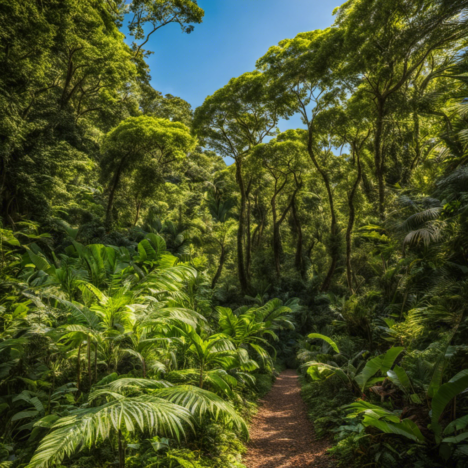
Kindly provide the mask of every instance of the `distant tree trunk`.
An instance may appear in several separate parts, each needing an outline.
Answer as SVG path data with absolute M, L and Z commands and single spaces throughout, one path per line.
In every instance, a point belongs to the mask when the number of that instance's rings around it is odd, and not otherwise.
M 335 271 L 338 259 L 339 251 L 338 245 L 339 241 L 338 234 L 338 227 L 334 205 L 333 192 L 332 194 L 331 186 L 328 175 L 321 167 L 316 158 L 313 146 L 313 129 L 312 125 L 309 125 L 308 134 L 308 142 L 307 147 L 308 153 L 315 167 L 320 174 L 325 185 L 329 201 L 331 218 L 330 233 L 330 249 L 331 261 L 328 272 L 321 286 L 320 291 L 325 293 L 330 288 L 332 279 Z
M 226 251 L 225 246 L 221 243 L 220 242 L 221 249 L 221 253 L 217 270 L 214 277 L 212 281 L 211 288 L 214 289 L 218 281 L 221 276 L 225 261 L 226 257 Z
M 246 196 L 244 182 L 242 172 L 242 158 L 236 158 L 236 180 L 240 190 L 241 200 L 239 214 L 239 224 L 237 236 L 237 252 L 238 276 L 242 293 L 246 294 L 249 289 L 248 279 L 245 271 L 244 256 L 243 241 L 245 226 Z
M 94 363 L 94 382 L 97 383 L 97 357 L 98 351 L 97 353 L 98 345 L 96 340 L 94 350 L 95 350 Z
M 281 273 L 281 257 L 282 249 L 280 233 L 280 228 L 286 216 L 294 201 L 297 192 L 297 188 L 292 195 L 289 203 L 283 212 L 280 218 L 278 218 L 276 207 L 276 198 L 279 191 L 277 191 L 275 186 L 275 193 L 271 200 L 272 213 L 273 217 L 273 251 L 274 255 L 275 267 L 276 274 L 279 280 Z
M 349 214 L 348 224 L 346 234 L 346 265 L 347 281 L 349 290 L 353 293 L 352 280 L 351 251 L 352 249 L 352 241 L 351 237 L 354 224 L 355 220 L 355 216 L 354 197 L 361 180 L 361 176 L 362 172 L 359 150 L 355 148 L 353 143 L 353 155 L 355 155 L 355 159 L 357 164 L 357 176 L 350 193 L 348 198 Z
M 295 268 L 303 277 L 304 273 L 304 265 L 302 251 L 303 245 L 303 241 L 302 226 L 297 212 L 296 203 L 294 198 L 291 208 L 292 208 L 292 214 L 297 234 L 296 248 L 295 261 Z
M 264 207 L 258 204 L 258 199 L 256 199 L 256 210 L 258 211 L 260 219 L 252 235 L 252 249 L 256 249 L 260 246 L 263 233 L 266 222 L 266 215 Z
M 252 247 L 251 242 L 251 205 L 250 198 L 248 198 L 247 203 L 247 215 L 246 238 L 246 265 L 245 270 L 248 281 L 250 282 L 250 278 L 251 256 L 251 251 Z
M 385 163 L 384 156 L 382 152 L 382 140 L 384 123 L 385 103 L 385 99 L 379 96 L 377 99 L 377 117 L 375 129 L 374 150 L 374 157 L 375 173 L 378 181 L 379 201 L 379 215 L 381 220 L 384 220 L 385 206 L 385 180 L 384 182 Z
M 420 125 L 419 116 L 416 109 L 413 113 L 414 131 L 413 136 L 415 156 L 412 161 L 410 168 L 411 171 L 415 169 L 419 162 L 421 158 L 420 132 Z
M 136 214 L 133 226 L 137 226 L 136 225 L 138 221 L 141 207 L 142 203 L 142 201 L 140 200 L 138 200 L 136 206 Z
M 90 336 L 88 336 L 87 339 L 87 355 L 88 377 L 89 387 L 91 390 L 92 382 L 91 363 L 91 343 Z
M 118 186 L 123 168 L 125 162 L 129 154 L 125 154 L 127 155 L 123 156 L 117 169 L 115 173 L 109 188 L 109 192 L 108 205 L 107 203 L 105 222 L 107 230 L 110 230 L 112 226 L 112 211 L 116 190 Z
M 308 249 L 307 250 L 307 256 L 311 261 L 311 257 L 312 251 L 315 245 L 315 239 L 313 239 Z
M 79 393 L 81 390 L 81 368 L 80 364 L 81 352 L 82 342 L 80 342 L 79 345 L 78 349 L 77 368 L 77 387 Z

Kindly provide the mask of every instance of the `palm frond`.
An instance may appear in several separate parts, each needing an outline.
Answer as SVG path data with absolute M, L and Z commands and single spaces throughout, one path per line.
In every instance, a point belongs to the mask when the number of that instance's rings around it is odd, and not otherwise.
M 248 432 L 246 423 L 236 412 L 234 408 L 231 404 L 224 401 L 220 397 L 213 393 L 194 386 L 185 385 L 181 385 L 159 390 L 156 393 L 159 397 L 164 398 L 171 402 L 175 403 L 186 408 L 196 416 L 201 417 L 206 414 L 210 414 L 213 418 L 222 420 L 226 423 L 231 423 L 243 433 L 247 438 Z
M 136 398 L 130 398 L 119 400 L 94 408 L 75 411 L 72 415 L 59 419 L 52 427 L 52 431 L 44 438 L 30 462 L 27 468 L 45 468 L 61 462 L 65 456 L 69 456 L 87 447 L 91 447 L 98 441 L 102 441 L 108 438 L 113 431 L 125 430 L 132 433 L 137 429 L 148 433 L 166 435 L 178 439 L 185 434 L 185 425 L 192 426 L 190 412 L 185 408 L 172 402 L 153 396 L 144 395 Z

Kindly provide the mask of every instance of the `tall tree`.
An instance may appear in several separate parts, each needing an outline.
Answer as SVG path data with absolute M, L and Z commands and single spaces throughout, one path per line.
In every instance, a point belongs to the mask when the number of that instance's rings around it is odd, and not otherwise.
M 387 152 L 384 141 L 391 112 L 390 99 L 417 73 L 420 68 L 435 52 L 449 48 L 468 35 L 466 13 L 468 6 L 466 0 L 424 0 L 416 2 L 401 0 L 349 0 L 338 9 L 335 26 L 342 31 L 343 37 L 340 49 L 343 54 L 341 69 L 343 75 L 354 75 L 362 79 L 362 86 L 372 97 L 372 111 L 374 119 L 374 170 L 378 181 L 379 199 L 378 211 L 382 220 L 385 212 L 385 177 L 387 158 Z M 447 66 L 442 64 L 443 70 Z
M 284 98 L 279 95 L 275 95 L 275 90 L 271 88 L 270 80 L 260 72 L 255 71 L 230 80 L 228 84 L 207 98 L 201 107 L 195 110 L 194 127 L 196 132 L 206 143 L 220 154 L 231 157 L 235 160 L 236 178 L 240 193 L 239 226 L 237 237 L 237 253 L 238 275 L 242 291 L 246 292 L 250 289 L 245 266 L 244 237 L 246 226 L 246 214 L 247 196 L 243 164 L 245 159 L 256 145 L 262 142 L 265 137 L 272 135 L 281 113 L 280 109 L 284 106 Z
M 107 134 L 103 146 L 103 157 L 101 161 L 101 165 L 103 172 L 103 180 L 109 183 L 109 192 L 106 213 L 106 225 L 109 230 L 112 224 L 112 211 L 115 195 L 122 175 L 132 171 L 145 164 L 152 163 L 157 165 L 160 170 L 166 169 L 169 165 L 181 160 L 191 151 L 195 149 L 197 142 L 184 124 L 147 116 L 140 116 L 128 118 Z
M 301 173 L 305 165 L 305 160 L 306 148 L 298 131 L 290 130 L 279 135 L 268 143 L 259 145 L 255 148 L 251 157 L 258 160 L 261 165 L 267 173 L 272 183 L 272 188 L 270 202 L 273 221 L 273 238 L 272 242 L 276 275 L 279 279 L 281 272 L 281 255 L 282 251 L 281 242 L 280 229 L 289 211 L 295 203 L 297 193 L 300 188 L 299 182 Z M 279 199 L 282 194 L 286 195 L 286 201 L 281 211 L 279 208 Z
M 339 251 L 337 247 L 339 243 L 339 230 L 332 186 L 329 173 L 323 164 L 320 154 L 323 132 L 319 116 L 336 102 L 338 95 L 343 94 L 343 90 L 337 87 L 332 73 L 337 59 L 337 50 L 336 46 L 338 33 L 331 29 L 324 31 L 314 31 L 300 34 L 295 38 L 282 41 L 276 46 L 270 48 L 268 52 L 256 63 L 274 83 L 288 97 L 286 101 L 288 105 L 285 115 L 299 113 L 306 128 L 307 134 L 307 151 L 313 165 L 322 178 L 327 192 L 331 216 L 330 227 L 330 244 L 331 260 L 329 268 L 321 287 L 321 291 L 328 291 L 338 262 Z

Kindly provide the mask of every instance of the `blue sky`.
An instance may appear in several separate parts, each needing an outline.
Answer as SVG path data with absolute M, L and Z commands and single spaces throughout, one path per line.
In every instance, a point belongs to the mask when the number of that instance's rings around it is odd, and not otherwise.
M 153 87 L 164 94 L 168 93 L 183 98 L 195 108 L 203 103 L 204 99 L 226 84 L 231 79 L 255 68 L 255 62 L 273 45 L 277 44 L 280 40 L 293 37 L 301 32 L 326 28 L 334 22 L 332 11 L 344 0 L 199 0 L 198 4 L 205 10 L 205 16 L 202 24 L 195 26 L 195 30 L 190 34 L 183 34 L 177 24 L 170 24 L 156 32 L 150 39 L 145 48 L 154 52 L 147 60 L 150 67 Z M 295 128 L 302 126 L 299 117 L 294 117 L 288 121 L 280 123 L 280 129 Z

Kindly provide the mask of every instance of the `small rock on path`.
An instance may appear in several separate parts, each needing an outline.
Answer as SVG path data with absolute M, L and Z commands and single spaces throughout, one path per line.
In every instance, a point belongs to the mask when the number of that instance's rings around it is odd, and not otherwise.
M 330 468 L 335 465 L 325 451 L 331 446 L 326 439 L 316 440 L 312 424 L 307 417 L 307 408 L 300 395 L 300 388 L 297 373 L 292 370 L 286 370 L 280 374 L 271 390 L 263 400 L 261 408 L 253 420 L 250 429 L 250 441 L 244 463 L 249 468 L 284 468 L 288 467 L 315 468 Z

